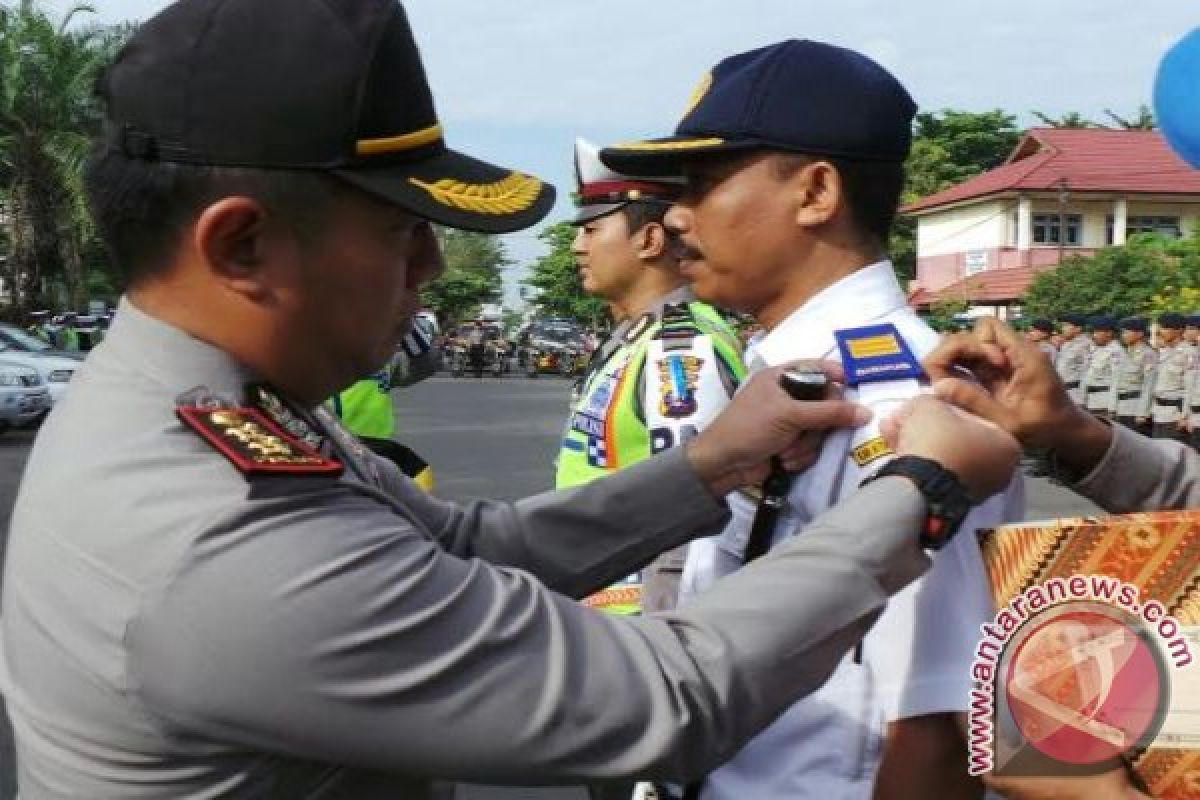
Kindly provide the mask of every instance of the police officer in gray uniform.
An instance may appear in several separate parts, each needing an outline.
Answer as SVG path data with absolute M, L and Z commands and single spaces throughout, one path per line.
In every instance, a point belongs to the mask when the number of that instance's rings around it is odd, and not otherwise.
M 1064 341 L 1059 350 L 1055 363 L 1056 369 L 1071 399 L 1078 405 L 1084 405 L 1082 383 L 1094 346 L 1091 340 L 1085 333 L 1086 317 L 1080 314 L 1066 314 L 1061 317 L 1060 324 Z
M 1089 321 L 1094 348 L 1082 381 L 1085 409 L 1097 416 L 1108 419 L 1114 419 L 1117 411 L 1117 390 L 1118 368 L 1124 352 L 1120 342 L 1115 339 L 1118 322 L 1111 316 L 1098 316 Z
M 1049 360 L 1053 364 L 1057 360 L 1058 350 L 1050 338 L 1056 333 L 1053 321 L 1046 319 L 1035 319 L 1031 324 L 1028 337 Z
M 1153 388 L 1158 358 L 1156 351 L 1146 340 L 1148 332 L 1148 324 L 1145 319 L 1133 317 L 1122 320 L 1120 324 L 1122 342 L 1124 350 L 1116 371 L 1117 405 L 1117 422 L 1149 435 L 1152 409 Z
M 889 596 L 929 566 L 917 540 L 941 544 L 946 512 L 1001 489 L 1016 461 L 1016 441 L 994 427 L 962 418 L 931 397 L 891 442 L 898 453 L 927 458 L 936 485 L 900 476 L 881 478 L 812 523 L 811 530 L 715 588 L 687 610 L 629 620 L 606 617 L 574 602 L 694 536 L 716 533 L 729 519 L 722 495 L 766 476 L 772 453 L 790 470 L 812 463 L 802 430 L 864 423 L 860 409 L 838 400 L 798 404 L 780 389 L 781 367 L 747 383 L 728 411 L 691 442 L 580 489 L 509 504 L 452 505 L 430 497 L 346 432 L 322 404 L 333 392 L 386 363 L 441 263 L 431 222 L 496 233 L 532 225 L 550 210 L 553 192 L 538 179 L 447 150 L 405 14 L 390 0 L 183 0 L 141 26 L 100 83 L 108 118 L 85 178 L 98 229 L 131 281 L 116 320 L 38 436 L 15 503 L 5 567 L 0 682 L 15 731 L 22 798 L 424 798 L 435 780 L 568 783 L 636 775 L 683 780 L 712 767 L 822 681 L 878 616 Z
M 1187 437 L 1185 404 L 1189 378 L 1196 368 L 1197 349 L 1182 338 L 1187 318 L 1177 313 L 1166 313 L 1159 317 L 1158 323 L 1162 340 L 1153 392 L 1153 437 L 1184 441 Z

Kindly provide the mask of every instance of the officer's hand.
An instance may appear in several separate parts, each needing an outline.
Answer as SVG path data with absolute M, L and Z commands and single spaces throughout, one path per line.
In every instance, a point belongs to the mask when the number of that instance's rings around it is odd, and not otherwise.
M 1004 489 L 1010 484 L 1020 456 L 1020 446 L 1013 436 L 987 420 L 972 416 L 933 397 L 927 395 L 910 400 L 895 413 L 881 422 L 881 430 L 886 441 L 898 455 L 915 455 L 935 461 L 958 476 L 973 499 L 978 502 Z
M 793 399 L 779 385 L 780 376 L 786 368 L 795 366 L 820 367 L 834 382 L 844 379 L 840 366 L 832 362 L 807 362 L 759 371 L 740 389 L 726 408 L 699 436 L 687 445 L 687 455 L 694 469 L 715 495 L 722 496 L 737 488 L 761 482 L 769 473 L 771 456 L 779 455 L 785 467 L 794 472 L 809 467 L 819 454 L 821 435 L 828 429 L 860 426 L 872 418 L 869 410 L 841 399 L 839 391 L 829 400 L 803 402 Z
M 997 319 L 980 319 L 973 332 L 950 335 L 923 363 L 933 382 L 937 396 L 1003 428 L 1029 447 L 1055 449 L 1066 466 L 1085 471 L 1100 460 L 1111 442 L 1111 431 L 1071 400 L 1053 367 L 1040 350 Z M 980 383 L 974 383 L 961 373 L 961 367 L 971 371 Z

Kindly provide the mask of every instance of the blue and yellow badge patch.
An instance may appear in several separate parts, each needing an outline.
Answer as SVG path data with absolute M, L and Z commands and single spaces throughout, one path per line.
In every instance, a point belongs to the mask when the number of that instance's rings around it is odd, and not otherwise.
M 693 415 L 698 409 L 696 390 L 700 368 L 705 361 L 697 356 L 673 354 L 657 362 L 661 388 L 659 412 L 664 418 L 681 419 Z
M 837 331 L 835 334 L 849 386 L 856 386 L 863 383 L 921 378 L 923 372 L 917 360 L 891 323 Z

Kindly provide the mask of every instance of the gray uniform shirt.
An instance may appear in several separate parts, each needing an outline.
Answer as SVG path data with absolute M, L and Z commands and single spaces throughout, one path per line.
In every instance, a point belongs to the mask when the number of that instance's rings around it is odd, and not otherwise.
M 1158 355 L 1154 348 L 1144 342 L 1138 342 L 1124 350 L 1117 367 L 1117 389 L 1118 395 L 1117 416 L 1122 417 L 1130 417 L 1140 419 L 1151 417 L 1152 407 L 1153 386 L 1157 369 Z
M 1116 415 L 1118 403 L 1118 393 L 1117 386 L 1119 366 L 1124 356 L 1124 349 L 1119 341 L 1114 340 L 1093 350 L 1083 380 L 1086 409 Z
M 37 437 L 15 505 L 6 564 L 0 635 L 0 680 L 15 732 L 22 798 L 425 798 L 434 779 L 504 783 L 577 782 L 631 775 L 686 779 L 713 768 L 796 699 L 818 686 L 878 615 L 887 597 L 929 566 L 913 543 L 925 506 L 909 481 L 891 477 L 864 488 L 848 507 L 814 522 L 812 531 L 730 578 L 684 611 L 632 620 L 606 617 L 574 602 L 694 535 L 714 534 L 727 519 L 676 449 L 582 488 L 508 504 L 451 505 L 425 495 L 388 463 L 358 452 L 321 417 L 347 469 L 343 476 L 245 476 L 175 416 L 176 397 L 200 385 L 209 396 L 239 397 L 252 376 L 222 352 L 146 315 L 125 301 L 105 342 L 94 351 Z
M 1195 369 L 1196 353 L 1194 347 L 1183 341 L 1179 341 L 1171 345 L 1162 348 L 1159 354 L 1158 368 L 1155 375 L 1153 417 L 1154 423 L 1175 423 L 1182 419 L 1187 411 L 1185 407 L 1187 384 L 1191 372 Z
M 1094 346 L 1091 340 L 1086 335 L 1078 335 L 1071 340 L 1064 342 L 1056 358 L 1056 369 L 1071 397 L 1078 404 L 1083 405 L 1084 396 L 1081 384 L 1089 362 Z

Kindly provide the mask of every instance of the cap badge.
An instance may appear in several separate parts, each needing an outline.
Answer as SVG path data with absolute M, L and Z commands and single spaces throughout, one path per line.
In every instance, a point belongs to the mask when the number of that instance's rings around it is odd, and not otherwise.
M 498 215 L 514 213 L 528 209 L 537 199 L 542 187 L 540 180 L 519 172 L 512 172 L 506 178 L 491 184 L 470 184 L 447 178 L 431 184 L 416 178 L 409 178 L 410 183 L 424 190 L 437 202 L 442 205 L 471 212 Z

